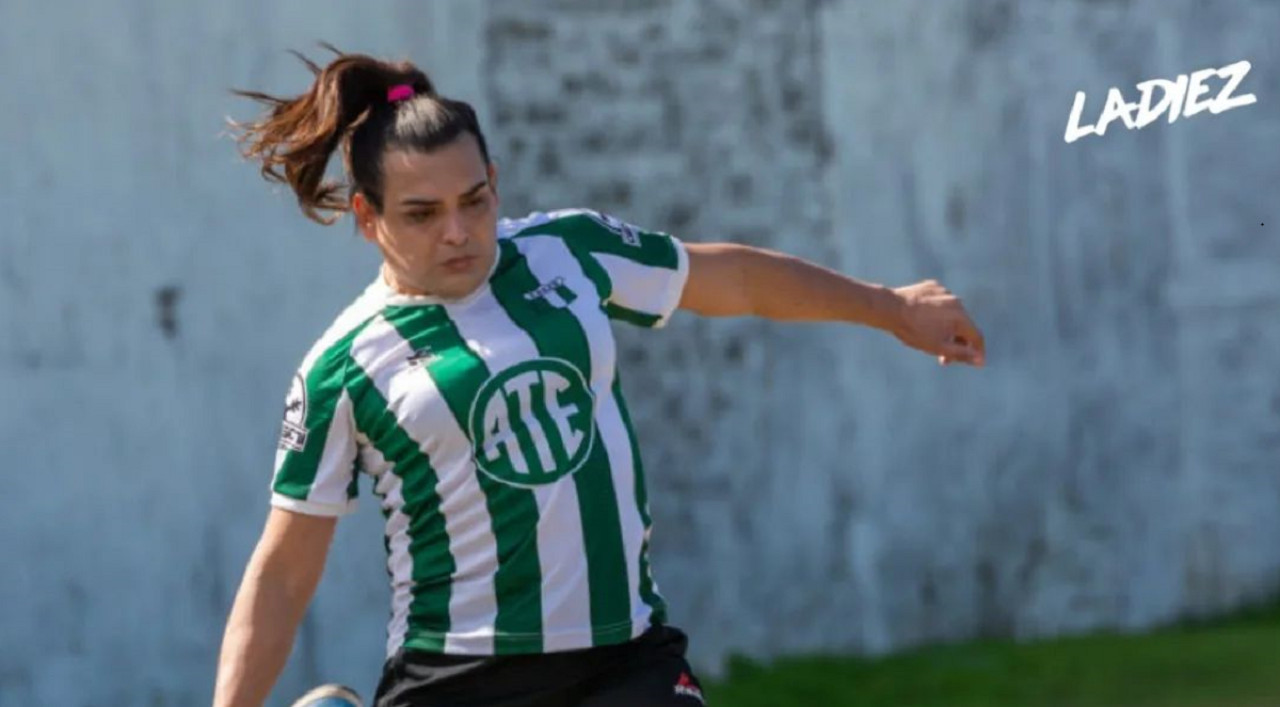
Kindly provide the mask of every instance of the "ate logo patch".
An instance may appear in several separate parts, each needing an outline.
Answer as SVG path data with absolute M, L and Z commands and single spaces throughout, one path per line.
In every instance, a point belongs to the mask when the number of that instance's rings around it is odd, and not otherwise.
M 570 363 L 559 359 L 539 358 L 503 370 L 483 385 L 474 400 L 469 417 L 469 428 L 476 464 L 482 472 L 502 483 L 522 487 L 550 484 L 577 471 L 587 460 L 595 443 L 595 400 L 584 375 Z
M 280 449 L 300 452 L 304 450 L 307 437 L 306 425 L 307 403 L 305 381 L 300 373 L 295 375 L 286 399 L 282 429 L 278 445 Z

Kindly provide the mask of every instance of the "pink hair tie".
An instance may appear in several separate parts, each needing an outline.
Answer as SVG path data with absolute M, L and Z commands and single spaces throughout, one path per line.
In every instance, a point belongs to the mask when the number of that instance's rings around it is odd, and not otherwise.
M 387 99 L 389 103 L 394 103 L 412 98 L 415 92 L 412 86 L 408 84 L 400 84 L 389 89 L 387 95 Z

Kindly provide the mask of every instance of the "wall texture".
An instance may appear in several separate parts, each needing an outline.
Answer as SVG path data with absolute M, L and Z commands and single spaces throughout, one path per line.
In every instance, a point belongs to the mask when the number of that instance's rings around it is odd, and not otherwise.
M 655 571 L 701 667 L 713 673 L 730 652 L 765 657 L 800 650 L 892 651 L 935 640 L 981 635 L 1037 636 L 1110 627 L 1136 631 L 1190 615 L 1218 612 L 1280 592 L 1280 250 L 1274 188 L 1280 180 L 1279 4 L 1262 0 L 1131 2 L 660 0 L 401 0 L 369 8 L 325 0 L 178 5 L 151 0 L 113 0 L 58 14 L 41 3 L 0 3 L 0 61 L 10 69 L 0 113 L 7 167 L 0 171 L 0 210 L 11 218 L 0 237 L 0 453 L 7 460 L 0 528 L 0 704 L 187 705 L 208 699 L 224 616 L 261 523 L 281 401 L 293 366 L 334 314 L 372 275 L 376 262 L 345 225 L 323 230 L 300 219 L 286 194 L 264 188 L 221 133 L 223 115 L 247 115 L 227 86 L 294 91 L 307 76 L 282 50 L 326 39 L 348 49 L 412 57 L 432 69 L 445 89 L 479 105 L 491 135 L 507 210 L 587 205 L 695 240 L 734 240 L 786 250 L 868 279 L 897 285 L 934 276 L 962 294 L 990 340 L 987 369 L 944 369 L 877 333 L 845 327 L 678 318 L 662 333 L 625 332 L 624 378 L 647 456 L 655 516 Z M 276 700 L 319 680 L 344 680 L 370 692 L 380 663 L 387 602 L 378 515 L 366 506 L 342 524 L 329 568 Z M 1086 120 L 1097 117 L 1106 89 L 1248 59 L 1254 69 L 1243 85 L 1257 105 L 1063 143 L 1073 93 L 1087 91 Z

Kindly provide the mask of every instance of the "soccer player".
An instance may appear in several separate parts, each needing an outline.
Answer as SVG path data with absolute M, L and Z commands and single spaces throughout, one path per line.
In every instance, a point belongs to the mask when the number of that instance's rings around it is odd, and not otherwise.
M 386 660 L 375 700 L 378 706 L 433 705 L 691 705 L 704 703 L 698 681 L 685 658 L 687 636 L 671 624 L 649 562 L 650 512 L 640 450 L 621 390 L 612 322 L 659 329 L 679 308 L 706 316 L 844 322 L 878 328 L 945 363 L 984 364 L 984 340 L 957 298 L 933 280 L 895 289 L 868 284 L 783 254 L 734 244 L 687 243 L 584 208 L 541 212 L 514 219 L 499 218 L 499 179 L 472 107 L 439 94 L 426 74 L 411 64 L 340 52 L 326 67 L 305 60 L 316 76 L 308 91 L 289 99 L 241 91 L 269 107 L 257 120 L 239 125 L 244 154 L 260 163 L 265 178 L 289 184 L 308 218 L 331 224 L 347 211 L 383 260 L 379 274 L 313 345 L 291 382 L 271 488 L 271 510 L 230 612 L 218 665 L 215 705 L 261 705 L 277 678 L 322 571 L 337 519 L 354 508 L 359 475 L 367 475 L 381 503 L 392 598 Z M 347 184 L 325 182 L 326 165 L 340 150 Z

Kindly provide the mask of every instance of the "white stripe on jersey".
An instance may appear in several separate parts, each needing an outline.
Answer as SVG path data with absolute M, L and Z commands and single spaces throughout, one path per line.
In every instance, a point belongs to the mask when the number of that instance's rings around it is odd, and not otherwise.
M 407 609 L 411 601 L 411 589 L 408 584 L 396 583 L 396 564 L 407 563 L 411 567 L 412 559 L 408 557 L 408 517 L 400 510 L 403 506 L 402 489 L 402 478 L 391 472 L 392 466 L 362 433 L 357 433 L 362 469 L 373 478 L 373 493 L 382 498 L 381 508 L 387 515 L 384 531 L 387 537 L 388 552 L 386 564 L 391 583 L 392 623 L 400 616 L 400 624 L 389 626 L 388 643 L 388 656 L 400 648 L 407 625 Z
M 392 595 L 391 618 L 388 626 L 387 655 L 392 655 L 402 646 L 407 628 L 408 614 L 412 598 L 412 581 L 413 559 L 409 551 L 410 539 L 408 532 L 410 518 L 403 512 L 404 500 L 402 495 L 403 479 L 388 469 L 390 465 L 382 458 L 382 467 L 387 470 L 378 478 L 373 491 L 383 497 L 382 507 L 387 514 L 385 533 L 388 545 L 387 568 L 391 578 L 391 591 Z M 364 455 L 366 459 L 373 457 L 381 458 L 381 453 L 370 445 Z
M 345 387 L 340 391 L 314 481 L 307 495 L 307 502 L 333 506 L 348 505 L 354 510 L 354 504 L 349 504 L 348 487 L 354 476 L 352 470 L 356 460 L 357 449 L 346 436 L 346 430 L 354 427 L 352 402 Z
M 542 607 L 544 651 L 591 647 L 592 643 L 590 606 L 585 545 L 576 488 L 571 479 L 563 479 L 559 483 L 532 488 L 538 508 L 537 544 L 543 587 Z M 446 310 L 469 348 L 486 357 L 491 375 L 522 362 L 538 358 L 539 353 L 533 340 L 507 314 L 494 297 L 485 297 L 466 306 L 446 306 Z M 489 350 L 482 342 L 504 342 L 501 350 Z M 560 627 L 574 627 L 567 632 Z M 548 588 L 560 589 L 549 593 Z

